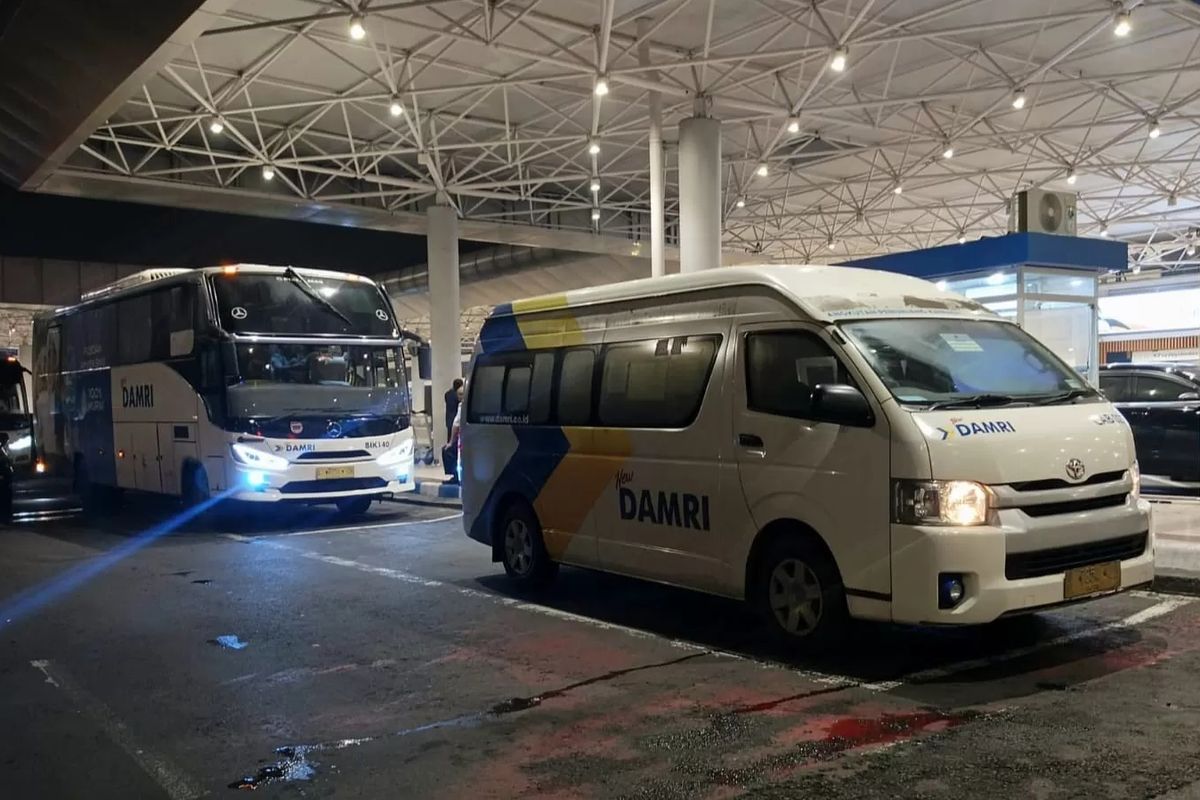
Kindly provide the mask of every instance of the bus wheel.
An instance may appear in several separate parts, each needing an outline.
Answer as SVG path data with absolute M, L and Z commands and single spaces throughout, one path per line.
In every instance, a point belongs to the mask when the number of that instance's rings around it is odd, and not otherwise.
M 360 516 L 367 513 L 370 507 L 373 498 L 369 495 L 356 496 L 343 498 L 336 501 L 336 505 L 340 514 L 348 516 Z
M 195 463 L 186 465 L 184 472 L 181 495 L 185 507 L 192 508 L 203 504 L 209 499 L 210 493 L 207 473 L 204 466 Z
M 78 457 L 75 462 L 73 480 L 73 489 L 84 509 L 90 512 L 105 512 L 113 510 L 118 504 L 119 490 L 114 487 L 110 487 L 93 483 L 90 478 L 86 463 L 82 457 Z
M 540 589 L 549 585 L 557 574 L 558 564 L 551 560 L 546 550 L 540 526 L 532 509 L 523 501 L 516 501 L 507 505 L 501 517 L 499 528 L 501 557 L 506 573 L 521 589 Z
M 838 643 L 847 625 L 848 615 L 842 582 L 836 566 L 822 547 L 807 539 L 797 536 L 790 536 L 778 540 L 769 547 L 760 564 L 756 601 L 775 638 L 790 648 L 816 653 L 830 649 Z

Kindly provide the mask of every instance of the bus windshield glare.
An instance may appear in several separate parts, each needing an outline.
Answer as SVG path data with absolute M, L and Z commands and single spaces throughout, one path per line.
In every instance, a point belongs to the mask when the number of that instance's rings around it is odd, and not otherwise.
M 238 271 L 213 276 L 222 328 L 232 333 L 267 333 L 275 335 L 353 335 L 394 338 L 399 334 L 381 290 L 374 283 L 293 272 L 268 274 Z
M 280 344 L 279 343 L 238 344 L 235 349 L 240 380 L 227 389 L 230 415 L 241 418 L 269 417 L 295 413 L 379 416 L 400 416 L 408 413 L 408 395 L 401 348 L 391 345 Z
M 989 320 L 931 318 L 908 318 L 854 321 L 840 326 L 901 404 L 929 405 L 984 395 L 996 395 L 1020 400 L 1085 389 L 1085 381 L 1066 366 L 1043 345 L 1015 325 Z

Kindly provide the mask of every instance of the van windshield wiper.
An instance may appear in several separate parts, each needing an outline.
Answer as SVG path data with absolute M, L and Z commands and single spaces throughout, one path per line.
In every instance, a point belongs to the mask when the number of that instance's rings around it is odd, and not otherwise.
M 1003 406 L 1018 402 L 1018 399 L 1008 395 L 988 393 L 970 395 L 931 403 L 926 409 L 931 411 L 941 409 Z
M 1093 389 L 1087 388 L 1076 388 L 1068 391 L 1039 398 L 1033 401 L 1036 405 L 1051 405 L 1070 402 L 1080 398 L 1094 396 L 1098 393 Z
M 308 296 L 325 309 L 338 317 L 349 326 L 353 326 L 352 321 L 339 309 L 323 296 L 305 279 L 293 267 L 285 267 L 284 274 Z

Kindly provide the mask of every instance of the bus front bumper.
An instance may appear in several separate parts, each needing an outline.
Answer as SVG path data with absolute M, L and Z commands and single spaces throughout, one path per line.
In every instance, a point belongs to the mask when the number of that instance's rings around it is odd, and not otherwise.
M 952 625 L 987 623 L 1006 615 L 1018 614 L 1120 592 L 1150 584 L 1154 575 L 1154 543 L 1149 504 L 1143 500 L 1130 500 L 1124 507 L 1071 515 L 1060 522 L 1049 516 L 1034 520 L 1015 509 L 1005 511 L 995 525 L 965 528 L 930 526 L 892 525 L 892 619 L 898 623 Z M 1067 570 L 1052 566 L 1058 562 L 1080 567 L 1119 562 L 1119 582 L 1090 593 L 1078 594 L 1080 583 L 1068 594 Z M 949 608 L 940 607 L 939 595 L 948 576 L 960 577 L 964 591 L 962 599 Z M 1145 547 L 1120 551 L 1114 543 L 1135 540 L 1144 534 Z
M 349 497 L 393 495 L 414 491 L 416 487 L 412 470 L 383 470 L 360 465 L 355 469 L 353 477 L 319 478 L 309 474 L 298 475 L 289 471 L 277 473 L 238 468 L 234 470 L 231 499 L 259 503 L 286 502 L 332 502 Z

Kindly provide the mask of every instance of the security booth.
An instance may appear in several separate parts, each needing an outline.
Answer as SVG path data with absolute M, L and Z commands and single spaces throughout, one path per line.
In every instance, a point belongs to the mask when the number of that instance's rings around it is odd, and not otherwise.
M 1053 350 L 1059 356 L 1095 385 L 1098 378 L 1099 355 L 1098 306 L 1100 276 L 1108 271 L 1125 269 L 1128 262 L 1127 244 L 1115 241 L 1038 233 L 1013 233 L 979 240 L 844 262 L 843 266 L 862 267 L 897 272 L 935 281 L 939 287 L 967 296 L 1000 315 L 1013 320 Z

